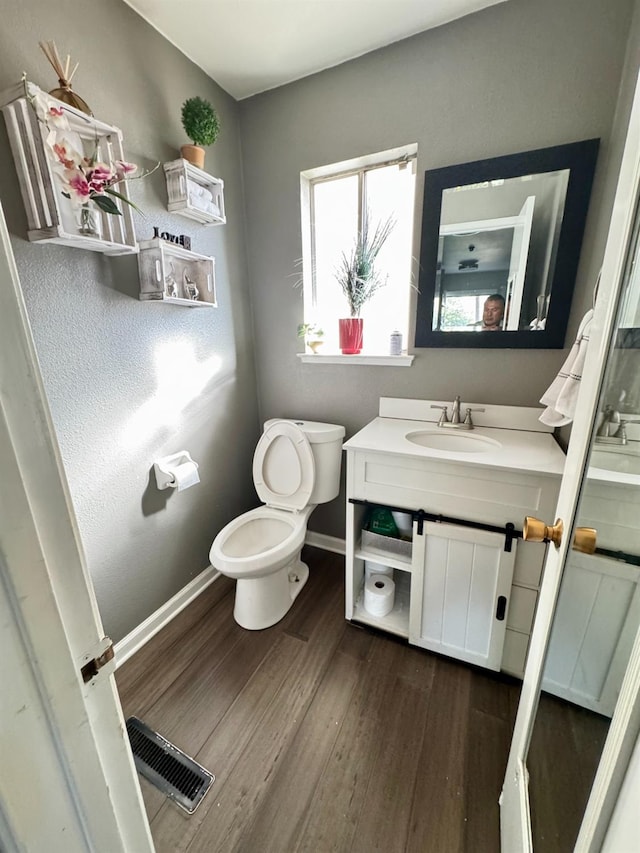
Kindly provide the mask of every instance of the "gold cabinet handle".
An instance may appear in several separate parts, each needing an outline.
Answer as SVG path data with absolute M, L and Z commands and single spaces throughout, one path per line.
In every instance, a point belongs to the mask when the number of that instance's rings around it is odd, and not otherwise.
M 578 527 L 575 531 L 574 541 L 572 546 L 573 550 L 583 553 L 592 554 L 596 552 L 596 543 L 597 533 L 596 529 L 587 527 Z
M 552 541 L 557 549 L 561 544 L 564 527 L 562 519 L 557 519 L 555 525 L 550 526 L 546 525 L 541 521 L 533 517 L 525 517 L 523 528 L 523 540 L 533 542 L 541 542 Z

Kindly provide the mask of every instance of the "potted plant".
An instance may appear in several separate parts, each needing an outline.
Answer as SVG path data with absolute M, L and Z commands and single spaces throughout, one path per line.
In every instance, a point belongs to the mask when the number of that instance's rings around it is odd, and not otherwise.
M 350 254 L 343 252 L 340 264 L 335 274 L 336 279 L 340 285 L 349 305 L 350 317 L 339 321 L 340 347 L 343 354 L 359 354 L 363 343 L 363 321 L 360 315 L 363 305 L 370 300 L 376 291 L 386 284 L 386 280 L 376 268 L 377 257 L 393 228 L 395 223 L 392 217 L 383 222 L 379 222 L 372 235 L 370 227 L 368 210 L 363 219 L 362 225 Z
M 208 101 L 196 96 L 185 101 L 182 107 L 181 115 L 183 127 L 188 137 L 192 141 L 193 145 L 185 145 L 181 147 L 181 156 L 195 166 L 202 169 L 204 165 L 205 151 L 201 146 L 212 145 L 216 140 L 220 131 L 220 122 L 216 110 Z
M 314 323 L 307 323 L 298 325 L 298 337 L 303 338 L 306 344 L 311 350 L 313 354 L 317 354 L 317 349 L 323 344 L 324 330 Z

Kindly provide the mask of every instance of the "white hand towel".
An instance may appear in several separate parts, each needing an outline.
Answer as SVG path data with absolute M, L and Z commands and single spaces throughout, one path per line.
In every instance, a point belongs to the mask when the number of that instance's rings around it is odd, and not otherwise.
M 579 327 L 576 339 L 568 356 L 554 380 L 540 400 L 543 405 L 547 407 L 538 419 L 543 423 L 554 427 L 566 425 L 573 420 L 589 339 L 589 332 L 594 310 L 590 309 L 584 317 Z

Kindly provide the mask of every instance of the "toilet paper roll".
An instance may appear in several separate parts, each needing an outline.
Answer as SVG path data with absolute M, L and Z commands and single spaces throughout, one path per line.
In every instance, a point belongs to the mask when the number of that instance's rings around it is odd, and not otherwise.
M 413 519 L 412 514 L 398 511 L 392 511 L 391 513 L 400 534 L 404 538 L 411 538 L 413 523 Z
M 365 578 L 367 579 L 374 574 L 381 574 L 393 578 L 394 571 L 392 567 L 369 561 L 370 560 L 365 560 L 364 564 L 365 572 Z
M 193 462 L 185 462 L 174 467 L 168 469 L 173 475 L 177 491 L 181 491 L 200 482 L 197 465 Z
M 365 580 L 364 595 L 364 606 L 366 611 L 373 616 L 382 617 L 387 615 L 393 609 L 395 597 L 395 586 L 394 582 L 389 576 L 375 574 Z

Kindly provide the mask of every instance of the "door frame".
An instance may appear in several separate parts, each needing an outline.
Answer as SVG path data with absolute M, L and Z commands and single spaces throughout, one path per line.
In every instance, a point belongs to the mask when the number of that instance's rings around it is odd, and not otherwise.
M 558 503 L 571 509 L 564 518 L 565 532 L 558 556 L 563 567 L 573 538 L 580 486 L 583 479 L 597 414 L 595 410 L 603 382 L 633 230 L 640 193 L 640 78 L 636 85 L 601 272 L 601 280 L 590 332 L 589 346 Z M 545 658 L 562 575 L 562 571 L 544 572 L 501 799 L 502 849 L 507 853 L 531 852 L 533 848 L 530 818 L 526 761 L 538 704 Z M 594 853 L 600 849 L 640 727 L 640 629 L 637 634 L 574 851 Z M 505 808 L 506 800 L 510 801 L 508 815 Z
M 70 839 L 65 849 L 152 853 L 154 849 L 113 675 L 114 661 L 85 683 L 80 670 L 84 664 L 101 655 L 110 644 L 104 634 L 55 435 L 4 215 L 0 204 L 0 514 L 0 601 L 5 615 L 0 636 L 11 643 L 11 655 L 7 663 L 9 686 L 0 703 L 0 723 L 13 733 L 9 761 L 16 773 L 0 782 L 0 839 L 10 849 L 54 849 L 62 837 Z M 34 816 L 32 803 L 35 795 L 47 804 L 46 815 Z M 36 743 L 42 744 L 49 761 L 41 762 Z M 17 724 L 18 715 L 28 715 L 29 724 Z

